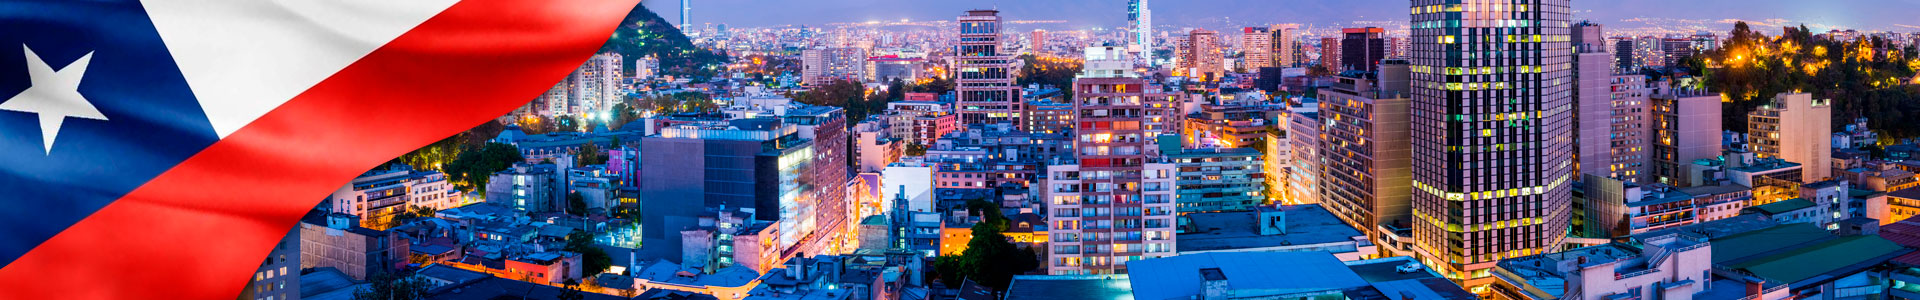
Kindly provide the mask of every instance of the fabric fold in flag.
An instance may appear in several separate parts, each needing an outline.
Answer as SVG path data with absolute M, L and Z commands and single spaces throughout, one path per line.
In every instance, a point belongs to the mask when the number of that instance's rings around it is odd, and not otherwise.
M 7 190 L 0 203 L 0 299 L 224 299 L 233 298 L 277 241 L 325 196 L 360 173 L 391 158 L 505 114 L 541 94 L 597 50 L 637 0 L 452 1 L 448 0 L 392 1 L 368 0 L 315 1 L 186 0 L 178 1 L 11 1 L 0 5 L 0 85 L 0 189 Z

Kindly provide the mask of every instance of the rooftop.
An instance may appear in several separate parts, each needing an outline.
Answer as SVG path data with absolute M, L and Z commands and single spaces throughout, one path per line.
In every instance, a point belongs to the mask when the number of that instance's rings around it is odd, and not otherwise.
M 1367 286 L 1367 282 L 1328 252 L 1218 252 L 1182 255 L 1128 262 L 1135 297 L 1142 299 L 1159 299 L 1192 298 L 1203 293 L 1201 269 L 1219 269 L 1230 287 L 1237 290 L 1258 290 L 1274 295 L 1328 291 L 1338 291 Z
M 1793 199 L 1783 200 L 1772 203 L 1751 207 L 1750 209 L 1758 211 L 1768 215 L 1772 215 L 1796 211 L 1799 210 L 1814 207 L 1815 203 L 1802 198 L 1795 198 Z
M 1016 275 L 1005 293 L 1005 300 L 1042 299 L 1082 299 L 1105 300 L 1129 300 L 1134 299 L 1132 284 L 1127 274 L 1116 275 Z
M 1181 253 L 1269 247 L 1322 244 L 1354 241 L 1355 237 L 1364 236 L 1361 232 L 1341 222 L 1330 212 L 1318 205 L 1296 205 L 1283 208 L 1285 216 L 1285 233 L 1270 235 L 1260 235 L 1254 211 L 1199 213 L 1187 213 L 1190 229 L 1178 235 L 1177 251 Z

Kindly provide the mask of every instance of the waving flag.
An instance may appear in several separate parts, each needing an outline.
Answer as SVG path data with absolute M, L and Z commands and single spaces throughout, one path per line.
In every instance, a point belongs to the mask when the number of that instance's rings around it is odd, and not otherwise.
M 640 0 L 47 0 L 0 0 L 0 131 L 0 266 L 0 299 L 231 299 L 274 245 L 317 202 L 356 175 L 395 156 L 505 114 L 545 91 L 603 45 L 618 21 Z

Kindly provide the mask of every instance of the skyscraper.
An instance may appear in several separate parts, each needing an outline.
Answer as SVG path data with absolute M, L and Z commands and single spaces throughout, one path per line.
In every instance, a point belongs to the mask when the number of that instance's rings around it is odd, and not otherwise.
M 1151 17 L 1151 12 L 1149 6 L 1149 0 L 1131 0 L 1129 4 L 1128 19 L 1131 32 L 1128 41 L 1129 50 L 1133 53 L 1148 66 L 1154 65 L 1153 54 L 1153 43 Z
M 1341 68 L 1333 69 L 1335 73 L 1348 70 L 1356 70 L 1368 72 L 1376 71 L 1375 66 L 1387 56 L 1387 45 L 1385 37 L 1386 33 L 1384 29 L 1376 27 L 1367 27 L 1365 28 L 1347 28 L 1342 31 L 1343 35 L 1340 44 L 1340 58 L 1337 65 Z
M 1014 84 L 1013 74 L 1019 62 L 1013 57 L 999 51 L 1002 46 L 1000 20 L 996 10 L 973 10 L 958 18 L 959 34 L 951 69 L 955 73 L 956 89 L 958 93 L 956 108 L 960 115 L 962 124 L 990 124 L 1006 122 L 1020 126 L 1021 105 L 1018 86 Z
M 1473 290 L 1483 290 L 1493 280 L 1488 270 L 1501 259 L 1558 250 L 1569 229 L 1572 173 L 1571 68 L 1569 33 L 1569 0 L 1546 0 L 1525 4 L 1480 0 L 1413 0 L 1411 22 L 1413 85 L 1412 129 L 1414 242 L 1421 261 Z
M 1282 24 L 1273 26 L 1270 30 L 1272 36 L 1271 40 L 1272 52 L 1275 67 L 1296 67 L 1300 62 L 1298 53 L 1297 36 L 1298 24 Z
M 1241 45 L 1244 56 L 1243 63 L 1247 72 L 1258 72 L 1260 68 L 1273 67 L 1274 62 L 1273 51 L 1274 51 L 1272 34 L 1268 28 L 1252 27 L 1244 27 L 1242 36 Z
M 679 19 L 680 23 L 680 28 L 683 32 L 692 33 L 692 24 L 690 16 L 691 12 L 691 6 L 690 4 L 692 0 L 680 0 L 681 12 Z
M 1320 65 L 1332 72 L 1337 73 L 1343 69 L 1343 65 L 1341 62 L 1342 55 L 1341 54 L 1342 48 L 1340 44 L 1342 39 L 1338 37 L 1322 37 L 1319 51 L 1321 54 L 1319 62 Z

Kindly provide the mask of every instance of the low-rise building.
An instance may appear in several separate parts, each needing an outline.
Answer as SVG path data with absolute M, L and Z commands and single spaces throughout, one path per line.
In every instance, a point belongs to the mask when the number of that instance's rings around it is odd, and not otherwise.
M 300 245 L 300 268 L 316 268 L 329 267 L 337 269 L 357 281 L 367 280 L 372 275 L 400 270 L 408 263 L 409 243 L 398 234 L 360 226 L 357 217 L 345 214 L 314 211 L 307 214 L 299 223 Z
M 1176 191 L 1177 211 L 1181 213 L 1221 211 L 1240 211 L 1267 204 L 1263 180 L 1266 176 L 1260 151 L 1248 148 L 1179 149 L 1176 144 L 1169 148 L 1169 143 L 1162 143 L 1162 151 L 1177 166 Z
M 1221 252 L 1329 252 L 1344 262 L 1373 258 L 1380 252 L 1364 233 L 1344 224 L 1330 212 L 1319 205 L 1295 205 L 1280 207 L 1258 207 L 1252 211 L 1189 213 L 1182 216 L 1184 220 L 1176 249 L 1180 255 Z
M 1679 234 L 1669 234 L 1644 240 L 1642 244 L 1612 243 L 1563 251 L 1512 258 L 1500 261 L 1491 272 L 1498 279 L 1492 287 L 1493 293 L 1505 299 L 1536 299 L 1602 300 L 1619 299 L 1698 299 L 1693 296 L 1703 291 L 1712 279 L 1709 272 L 1712 268 L 1712 246 L 1703 238 Z

